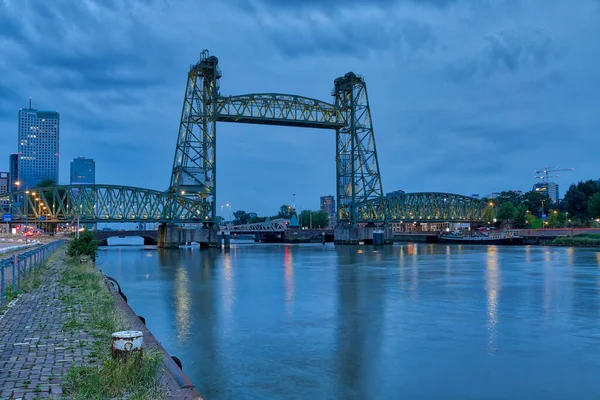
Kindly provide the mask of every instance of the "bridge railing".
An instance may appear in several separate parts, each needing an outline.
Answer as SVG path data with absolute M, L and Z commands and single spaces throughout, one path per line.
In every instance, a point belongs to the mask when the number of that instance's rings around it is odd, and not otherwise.
M 26 278 L 31 275 L 34 271 L 40 268 L 44 263 L 66 240 L 61 239 L 32 249 L 21 254 L 11 256 L 0 260 L 0 305 L 4 305 L 4 303 L 8 294 L 14 295 L 21 293 L 21 280 Z
M 224 231 L 235 232 L 251 232 L 249 233 L 258 232 L 256 233 L 265 232 L 281 232 L 286 231 L 288 227 L 285 219 L 278 219 L 259 223 L 239 225 L 226 225 L 220 226 L 220 230 Z

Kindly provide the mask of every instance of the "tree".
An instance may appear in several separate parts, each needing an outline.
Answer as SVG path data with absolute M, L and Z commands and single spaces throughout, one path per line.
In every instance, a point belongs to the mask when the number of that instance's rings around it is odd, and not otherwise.
M 310 210 L 305 210 L 301 211 L 299 220 L 302 227 L 310 227 L 311 215 L 312 211 Z
M 521 195 L 514 191 L 504 191 L 499 194 L 500 195 L 493 200 L 499 204 L 510 203 L 514 206 L 516 207 L 520 205 L 521 203 Z
M 600 192 L 597 192 L 591 196 L 588 201 L 588 212 L 591 217 L 592 218 L 597 219 L 595 218 L 600 218 Z
M 291 206 L 285 204 L 280 207 L 279 212 L 277 215 L 278 218 L 282 218 L 289 219 L 294 212 L 295 214 L 295 210 L 293 210 Z
M 513 226 L 520 229 L 527 228 L 528 226 L 527 219 L 527 215 L 528 215 L 526 207 L 522 205 L 517 208 L 516 208 L 513 220 Z
M 311 222 L 313 228 L 324 228 L 328 226 L 329 221 L 329 217 L 326 211 L 319 211 L 303 210 L 300 215 L 300 222 L 302 227 L 311 227 Z
M 71 240 L 67 248 L 66 254 L 70 257 L 74 257 L 84 255 L 91 257 L 92 261 L 95 261 L 97 254 L 97 250 L 99 243 L 98 241 L 94 240 L 94 237 L 92 233 L 86 229 L 80 233 L 79 238 Z
M 494 207 L 489 205 L 487 206 L 486 206 L 483 212 L 483 220 L 487 222 L 487 223 L 491 223 L 496 216 Z
M 502 203 L 499 209 L 497 214 L 497 218 L 501 221 L 506 223 L 510 223 L 514 218 L 517 210 L 516 209 L 512 202 L 508 201 L 503 203 Z
M 536 222 L 536 218 L 533 214 L 529 213 L 526 213 L 525 220 L 526 218 L 526 227 L 531 230 L 534 223 L 535 220 Z
M 558 212 L 555 209 L 547 214 L 547 217 L 545 223 L 545 227 L 551 228 L 555 228 L 559 226 Z
M 532 214 L 537 215 L 541 217 L 542 212 L 541 211 L 542 203 L 542 199 L 544 203 L 544 213 L 547 213 L 549 209 L 552 204 L 550 199 L 547 194 L 534 191 L 529 191 L 522 195 L 522 203 Z
M 589 180 L 585 182 L 578 182 L 577 185 L 571 185 L 564 197 L 564 203 L 566 210 L 572 217 L 584 221 L 588 221 L 591 216 L 588 207 L 588 199 L 600 190 L 596 181 Z
M 318 211 L 313 213 L 313 227 L 325 228 L 328 226 L 329 222 L 329 216 L 326 211 Z
M 233 213 L 234 219 L 234 225 L 241 225 L 249 223 L 250 218 L 249 214 L 242 210 L 238 210 Z

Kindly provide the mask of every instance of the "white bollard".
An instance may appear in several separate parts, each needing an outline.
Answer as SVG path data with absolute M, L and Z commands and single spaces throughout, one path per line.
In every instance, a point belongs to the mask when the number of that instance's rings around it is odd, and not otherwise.
M 120 331 L 112 334 L 112 354 L 113 358 L 126 359 L 132 354 L 135 353 L 139 354 L 139 358 L 141 359 L 143 352 L 143 333 L 140 331 Z

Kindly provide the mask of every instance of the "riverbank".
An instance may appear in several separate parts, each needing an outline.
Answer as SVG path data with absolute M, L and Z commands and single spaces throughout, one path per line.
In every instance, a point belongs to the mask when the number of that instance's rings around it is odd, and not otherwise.
M 200 398 L 168 392 L 174 385 L 166 374 L 163 354 L 144 334 L 144 353 L 142 363 L 133 361 L 124 363 L 113 360 L 111 356 L 111 335 L 114 331 L 135 329 L 130 316 L 123 312 L 101 274 L 92 263 L 67 259 L 64 245 L 39 269 L 35 283 L 29 292 L 21 295 L 12 301 L 6 312 L 0 319 L 0 383 L 0 398 L 37 398 L 41 397 L 99 399 L 125 397 L 143 399 L 178 398 Z
M 600 234 L 579 234 L 581 235 L 559 237 L 555 239 L 551 244 L 555 246 L 576 247 L 581 247 L 600 248 Z

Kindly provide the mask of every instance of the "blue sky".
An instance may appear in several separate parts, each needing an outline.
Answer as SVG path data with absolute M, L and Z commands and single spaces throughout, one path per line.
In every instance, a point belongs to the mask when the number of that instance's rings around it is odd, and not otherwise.
M 546 165 L 577 168 L 574 172 L 563 173 L 559 182 L 563 190 L 577 180 L 600 177 L 597 152 L 600 147 L 600 1 L 594 0 L 369 0 L 243 1 L 137 0 L 32 1 L 0 0 L 0 169 L 7 170 L 8 156 L 17 146 L 17 112 L 32 96 L 34 107 L 61 112 L 61 183 L 68 183 L 69 160 L 80 155 L 96 159 L 97 182 L 166 189 L 169 183 L 187 71 L 205 47 L 218 57 L 223 74 L 220 91 L 226 95 L 268 92 L 297 94 L 329 101 L 334 79 L 351 70 L 366 77 L 384 190 L 438 191 L 468 194 L 514 189 L 530 190 L 534 170 Z M 234 209 L 273 214 L 281 203 L 290 203 L 295 192 L 297 208 L 317 208 L 320 195 L 335 194 L 334 132 L 309 129 L 223 124 L 218 125 L 218 204 L 232 203 Z

